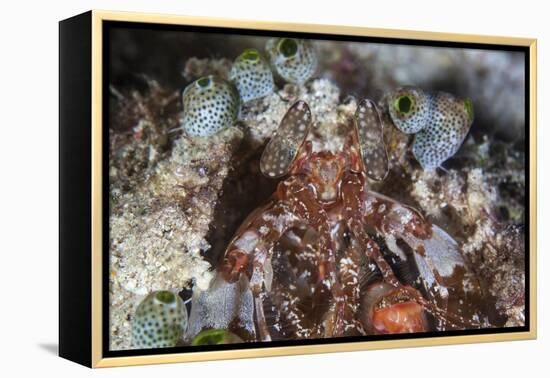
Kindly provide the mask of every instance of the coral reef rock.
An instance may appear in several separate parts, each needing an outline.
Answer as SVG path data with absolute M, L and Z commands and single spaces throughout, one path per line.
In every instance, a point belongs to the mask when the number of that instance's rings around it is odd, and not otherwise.
M 175 141 L 170 155 L 153 167 L 142 181 L 133 183 L 133 190 L 125 192 L 112 188 L 110 224 L 110 258 L 111 348 L 116 349 L 128 349 L 130 345 L 131 314 L 143 295 L 155 290 L 173 290 L 188 287 L 193 283 L 201 287 L 207 287 L 212 276 L 210 264 L 200 255 L 210 247 L 205 239 L 223 181 L 229 170 L 229 160 L 242 139 L 242 131 L 231 126 L 205 141 L 191 139 L 184 136 Z

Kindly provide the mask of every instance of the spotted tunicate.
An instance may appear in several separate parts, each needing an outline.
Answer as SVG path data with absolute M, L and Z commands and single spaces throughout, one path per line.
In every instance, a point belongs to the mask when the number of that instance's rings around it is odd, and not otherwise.
M 418 88 L 404 87 L 397 90 L 387 97 L 390 116 L 395 126 L 404 133 L 415 134 L 412 150 L 414 156 L 424 169 L 433 170 L 456 153 L 462 144 L 472 124 L 474 116 L 472 102 L 468 99 L 460 99 L 450 94 L 443 92 L 428 94 Z
M 269 39 L 266 45 L 266 52 L 271 66 L 274 72 L 287 82 L 297 84 L 302 84 L 312 77 L 315 73 L 317 68 L 318 62 L 317 54 L 313 45 L 310 41 L 290 38 L 276 38 Z
M 148 295 L 137 307 L 132 323 L 132 339 L 134 347 L 142 349 L 149 348 L 154 348 L 171 347 L 176 346 L 187 328 L 188 320 L 187 311 L 181 298 L 170 291 L 157 291 Z
M 189 135 L 203 137 L 212 135 L 222 129 L 232 126 L 236 121 L 238 116 L 240 105 L 240 100 L 238 91 L 232 83 L 222 78 L 210 75 L 202 77 L 188 85 L 184 90 L 182 94 L 183 110 L 182 127 Z
M 230 74 L 230 80 L 234 83 L 238 90 L 241 98 L 243 102 L 248 102 L 266 96 L 274 91 L 274 82 L 272 73 L 269 65 L 256 49 L 246 49 L 242 54 L 237 57 L 232 67 Z
M 200 333 L 192 340 L 191 345 L 195 346 L 198 345 L 217 345 L 222 344 L 241 343 L 244 341 L 236 335 L 231 332 L 227 330 L 221 329 L 211 329 L 209 330 L 203 331 Z
M 419 88 L 409 87 L 402 87 L 393 92 L 390 96 L 387 97 L 389 112 L 395 126 L 401 131 L 408 134 L 416 133 L 425 127 L 430 113 L 431 97 Z

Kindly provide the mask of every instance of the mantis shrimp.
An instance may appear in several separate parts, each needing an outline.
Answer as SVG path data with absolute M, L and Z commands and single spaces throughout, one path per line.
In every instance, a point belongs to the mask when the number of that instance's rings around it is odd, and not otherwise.
M 369 189 L 369 180 L 383 181 L 389 170 L 389 160 L 384 142 L 382 123 L 378 109 L 372 100 L 361 100 L 353 117 L 348 117 L 348 134 L 342 151 L 314 151 L 308 136 L 314 125 L 312 112 L 305 101 L 295 101 L 284 115 L 276 132 L 265 148 L 260 160 L 260 171 L 269 178 L 281 179 L 275 192 L 267 203 L 253 211 L 237 230 L 217 268 L 216 277 L 209 290 L 194 293 L 190 318 L 189 338 L 205 329 L 229 329 L 245 341 L 267 341 L 451 330 L 481 327 L 477 310 L 472 303 L 482 290 L 462 256 L 458 243 L 443 230 L 423 217 L 421 213 L 413 208 Z

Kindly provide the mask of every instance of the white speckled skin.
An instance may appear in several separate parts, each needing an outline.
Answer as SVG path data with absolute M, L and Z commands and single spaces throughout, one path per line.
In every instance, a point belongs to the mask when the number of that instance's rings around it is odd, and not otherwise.
M 355 119 L 357 130 L 357 135 L 359 139 L 359 144 L 361 148 L 361 155 L 365 166 L 366 174 L 373 180 L 381 181 L 387 176 L 389 168 L 386 147 L 384 142 L 382 126 L 379 114 L 373 101 L 365 99 L 360 102 L 355 115 Z
M 274 178 L 284 176 L 288 171 L 308 133 L 312 122 L 312 116 L 309 106 L 303 101 L 298 101 L 292 105 L 283 118 L 280 125 L 275 134 L 266 147 L 261 157 L 260 164 L 260 169 L 266 176 Z

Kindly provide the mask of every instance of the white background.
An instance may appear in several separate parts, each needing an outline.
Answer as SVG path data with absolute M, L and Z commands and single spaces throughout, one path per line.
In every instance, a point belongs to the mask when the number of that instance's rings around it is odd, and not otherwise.
M 106 377 L 121 376 L 144 377 L 158 376 L 199 377 L 213 376 L 234 377 L 280 377 L 321 375 L 331 377 L 423 376 L 427 377 L 512 376 L 539 376 L 547 374 L 550 356 L 547 303 L 550 270 L 548 257 L 549 201 L 547 195 L 550 191 L 546 168 L 550 157 L 548 122 L 550 97 L 548 81 L 550 26 L 549 11 L 544 8 L 545 1 L 475 1 L 465 0 L 424 2 L 419 0 L 363 1 L 354 2 L 341 0 L 328 2 L 284 1 L 212 1 L 208 0 L 150 1 L 89 1 L 75 0 L 67 2 L 9 0 L 2 2 L 0 29 L 0 168 L 0 373 L 4 377 L 31 376 L 97 376 Z M 92 371 L 56 357 L 57 331 L 58 159 L 58 21 L 92 8 L 295 22 L 334 24 L 479 34 L 538 37 L 539 131 L 539 175 L 538 298 L 539 340 L 532 341 L 300 356 L 232 361 L 124 368 Z

